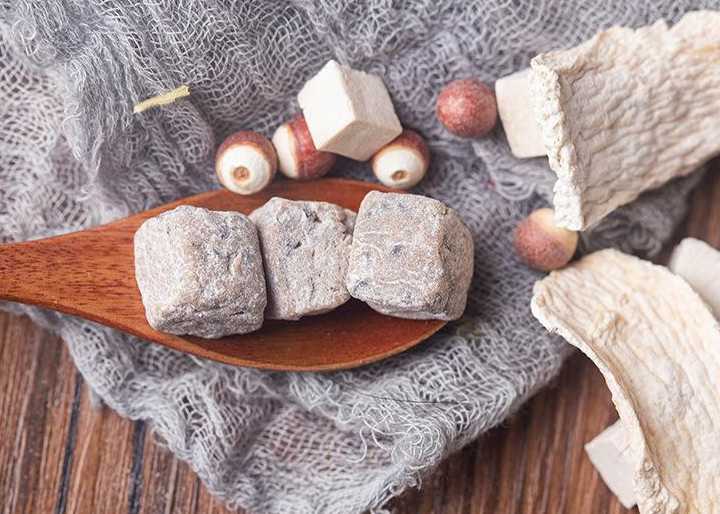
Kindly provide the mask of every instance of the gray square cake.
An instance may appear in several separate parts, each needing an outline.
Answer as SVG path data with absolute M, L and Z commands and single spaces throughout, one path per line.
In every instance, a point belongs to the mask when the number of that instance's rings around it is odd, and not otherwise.
M 350 297 L 345 286 L 345 279 L 355 217 L 355 213 L 330 203 L 305 201 L 293 201 L 275 197 L 249 216 L 257 227 L 261 243 L 268 294 L 268 304 L 265 315 L 269 319 L 297 320 L 303 316 L 319 314 L 329 311 L 345 303 Z
M 189 206 L 182 206 L 145 221 L 136 233 L 134 239 L 136 277 L 149 324 L 157 330 L 178 335 L 185 334 L 211 338 L 254 331 L 262 325 L 267 298 L 259 242 L 256 229 L 247 216 L 236 212 L 216 212 Z
M 455 320 L 464 312 L 472 276 L 474 248 L 471 232 L 455 211 L 436 200 L 418 195 L 391 193 L 371 192 L 364 198 L 357 216 L 346 281 L 347 288 L 351 295 L 367 303 L 378 312 L 402 318 Z

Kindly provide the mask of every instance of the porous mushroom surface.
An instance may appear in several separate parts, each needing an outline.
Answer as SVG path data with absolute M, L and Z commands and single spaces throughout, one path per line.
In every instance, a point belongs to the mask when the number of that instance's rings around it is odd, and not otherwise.
M 684 280 L 667 269 L 614 250 L 603 250 L 589 255 L 566 268 L 554 272 L 536 283 L 531 304 L 532 313 L 549 331 L 558 333 L 592 359 L 604 376 L 627 434 L 630 447 L 628 458 L 633 468 L 638 505 L 642 514 L 720 513 L 720 329 L 708 307 Z
M 686 14 L 672 29 L 663 21 L 637 29 L 617 27 L 599 33 L 588 41 L 572 49 L 543 53 L 532 59 L 531 93 L 551 167 L 558 176 L 554 192 L 554 205 L 557 225 L 573 230 L 583 230 L 594 225 L 617 207 L 632 201 L 645 190 L 655 188 L 676 177 L 687 175 L 720 151 L 720 125 L 717 121 L 720 110 L 720 12 L 700 11 Z
M 345 280 L 355 218 L 354 212 L 330 203 L 309 201 L 295 201 L 274 197 L 250 215 L 257 228 L 261 243 L 268 293 L 268 303 L 265 314 L 268 319 L 296 320 L 304 316 L 320 314 L 331 310 L 347 302 L 350 297 L 345 285 Z

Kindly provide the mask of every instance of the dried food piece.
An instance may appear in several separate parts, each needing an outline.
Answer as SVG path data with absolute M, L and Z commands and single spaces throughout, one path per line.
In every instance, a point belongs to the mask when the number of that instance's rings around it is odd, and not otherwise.
M 387 90 L 382 80 L 379 76 L 355 70 L 331 60 L 305 84 L 298 95 L 298 100 L 314 143 L 317 150 L 335 153 L 360 161 L 365 161 L 384 145 L 388 143 L 403 131 Z
M 699 11 L 686 14 L 672 29 L 663 21 L 637 29 L 617 27 L 602 32 L 575 48 L 541 54 L 532 60 L 531 92 L 551 167 L 557 175 L 554 200 L 557 225 L 573 230 L 583 230 L 594 225 L 617 207 L 632 201 L 644 191 L 655 188 L 676 177 L 687 175 L 720 151 L 720 124 L 717 119 L 720 108 L 720 12 Z
M 589 356 L 603 373 L 628 437 L 630 449 L 627 455 L 633 469 L 638 506 L 641 514 L 718 512 L 720 508 L 720 395 L 720 329 L 709 308 L 684 280 L 664 267 L 652 264 L 614 250 L 604 250 L 592 254 L 536 282 L 531 308 L 534 315 L 549 331 L 558 333 Z
M 630 449 L 626 434 L 621 421 L 617 421 L 584 446 L 590 460 L 601 476 L 604 482 L 625 508 L 630 509 L 636 505 L 635 493 L 633 479 L 633 469 L 627 456 Z
M 478 79 L 468 78 L 453 81 L 446 85 L 441 91 L 436 102 L 436 116 L 449 132 L 460 137 L 468 138 L 481 137 L 486 135 L 496 126 L 498 110 L 494 93 L 487 85 Z
M 272 138 L 272 142 L 276 150 L 278 157 L 280 171 L 289 178 L 299 180 L 309 180 L 322 177 L 329 172 L 336 162 L 336 156 L 332 153 L 318 151 L 315 147 L 303 116 L 299 115 L 277 128 Z
M 394 193 L 370 192 L 362 202 L 356 222 L 346 282 L 350 295 L 367 303 L 378 312 L 404 318 L 453 320 L 459 318 L 464 311 L 473 271 L 473 244 L 471 232 L 455 211 L 437 200 L 417 195 Z
M 268 291 L 268 303 L 265 316 L 269 319 L 295 320 L 305 316 L 327 312 L 345 303 L 350 297 L 345 285 L 345 279 L 356 213 L 330 203 L 306 201 L 293 201 L 275 197 L 251 214 L 250 218 L 256 224 L 260 238 Z
M 532 71 L 528 68 L 497 80 L 495 84 L 495 90 L 498 113 L 504 129 L 511 151 L 516 158 L 527 158 L 545 156 L 547 152 L 543 142 L 541 130 L 535 115 L 530 94 L 530 79 Z
M 430 161 L 430 151 L 424 139 L 415 131 L 408 129 L 404 129 L 402 134 L 381 149 L 372 157 L 371 165 L 376 178 L 383 184 L 389 187 L 400 189 L 408 189 L 418 184 L 426 175 Z
M 676 246 L 668 264 L 670 270 L 685 279 L 713 311 L 716 318 L 720 317 L 720 252 L 704 242 L 693 238 L 686 238 Z M 608 486 L 626 508 L 630 508 L 636 504 L 633 483 L 632 470 L 625 456 L 629 447 L 625 433 L 620 422 L 616 422 L 585 446 L 588 455 Z
M 716 317 L 720 319 L 720 252 L 705 242 L 692 238 L 685 238 L 674 249 L 668 265 L 671 270 L 685 279 L 690 285 L 710 307 Z
M 548 208 L 542 208 L 534 211 L 517 225 L 514 235 L 514 247 L 517 254 L 528 266 L 541 271 L 548 271 L 564 267 L 572 258 L 577 248 L 578 240 L 578 233 L 556 226 L 554 222 L 553 210 Z
M 219 182 L 229 190 L 235 193 L 246 195 L 257 193 L 269 185 L 273 179 L 277 170 L 278 162 L 275 150 L 271 142 L 264 136 L 258 133 L 250 131 L 239 131 L 227 137 L 218 149 L 216 157 L 216 172 Z
M 181 206 L 144 222 L 135 234 L 134 240 L 136 277 L 149 324 L 157 330 L 178 335 L 186 334 L 209 338 L 251 332 L 261 327 L 267 299 L 259 243 L 255 227 L 247 217 L 238 212 L 215 212 L 191 206 Z

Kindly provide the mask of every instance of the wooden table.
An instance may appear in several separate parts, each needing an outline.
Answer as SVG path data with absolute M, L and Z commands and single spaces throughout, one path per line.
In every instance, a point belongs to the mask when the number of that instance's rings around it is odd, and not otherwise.
M 192 471 L 155 443 L 145 423 L 122 419 L 107 408 L 93 410 L 88 393 L 61 340 L 34 326 L 28 319 L 0 313 L 0 506 L 4 514 L 120 514 L 124 513 L 169 514 L 219 514 L 229 512 L 206 491 Z M 572 357 L 557 380 L 527 404 L 519 414 L 452 457 L 425 479 L 422 491 L 411 490 L 392 502 L 397 514 L 559 514 L 614 514 L 627 512 L 608 491 L 586 457 L 582 446 L 617 418 L 602 377 L 590 362 L 579 354 Z M 694 196 L 691 213 L 676 238 L 691 234 L 720 248 L 720 166 L 716 165 Z

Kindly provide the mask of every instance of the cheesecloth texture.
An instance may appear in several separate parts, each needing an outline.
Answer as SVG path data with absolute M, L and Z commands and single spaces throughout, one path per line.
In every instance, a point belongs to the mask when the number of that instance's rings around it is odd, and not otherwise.
M 191 194 L 214 188 L 213 152 L 231 131 L 250 128 L 267 134 L 298 110 L 295 97 L 302 84 L 330 58 L 383 76 L 403 124 L 420 130 L 430 142 L 433 164 L 428 176 L 415 192 L 436 197 L 458 210 L 475 235 L 476 267 L 466 317 L 410 352 L 360 369 L 330 373 L 277 373 L 228 367 L 171 351 L 78 319 L 24 307 L 5 305 L 62 334 L 83 377 L 102 400 L 123 416 L 149 421 L 161 440 L 178 458 L 188 461 L 209 489 L 228 504 L 255 513 L 353 513 L 386 508 L 389 499 L 409 486 L 418 486 L 423 472 L 508 416 L 557 373 L 570 347 L 544 331 L 528 310 L 532 285 L 540 275 L 520 264 L 511 248 L 511 233 L 517 222 L 535 208 L 548 204 L 553 177 L 545 159 L 517 160 L 511 157 L 500 126 L 491 137 L 473 142 L 452 137 L 436 121 L 433 102 L 442 85 L 452 79 L 475 75 L 488 82 L 527 66 L 531 57 L 542 51 L 575 45 L 613 24 L 640 26 L 662 18 L 675 22 L 687 9 L 720 7 L 720 1 L 475 0 L 365 1 L 337 0 L 0 0 L 0 241 L 33 239 L 96 225 Z M 584 249 L 613 245 L 643 255 L 656 254 L 684 213 L 688 194 L 698 174 L 670 184 L 617 211 L 583 238 Z M 187 82 L 193 95 L 175 104 L 133 116 L 132 104 Z M 372 180 L 367 164 L 341 160 L 334 174 Z

